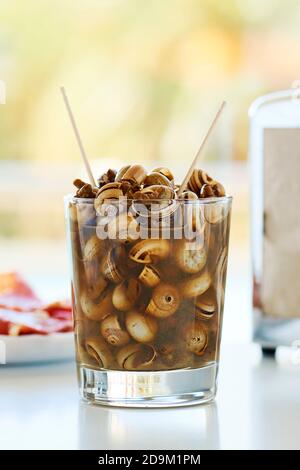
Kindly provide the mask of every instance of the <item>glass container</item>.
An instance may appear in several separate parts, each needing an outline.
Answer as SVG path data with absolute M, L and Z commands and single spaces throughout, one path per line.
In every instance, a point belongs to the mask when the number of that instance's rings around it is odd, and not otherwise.
M 299 88 L 273 93 L 259 98 L 253 103 L 249 111 L 250 121 L 250 130 L 249 149 L 251 164 L 251 189 L 252 211 L 251 219 L 253 275 L 253 311 L 254 339 L 266 350 L 274 350 L 279 345 L 290 346 L 300 339 L 300 230 L 299 191 L 300 158 L 299 154 L 300 142 L 300 111 Z
M 92 403 L 121 406 L 156 407 L 183 405 L 210 401 L 215 397 L 219 355 L 227 263 L 231 205 L 231 197 L 210 198 L 195 200 L 110 200 L 98 205 L 95 199 L 82 199 L 74 197 L 66 197 L 67 229 L 72 267 L 72 291 L 79 387 L 82 398 Z

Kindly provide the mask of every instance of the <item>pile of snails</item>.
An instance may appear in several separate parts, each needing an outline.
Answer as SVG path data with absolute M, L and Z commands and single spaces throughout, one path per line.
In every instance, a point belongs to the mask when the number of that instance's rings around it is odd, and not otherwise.
M 165 168 L 156 168 L 149 174 L 138 164 L 124 167 L 118 172 L 110 170 L 98 179 L 98 187 L 94 188 L 78 180 L 74 182 L 78 190 L 69 207 L 69 216 L 74 277 L 73 281 L 74 313 L 78 363 L 88 367 L 116 370 L 164 370 L 202 366 L 216 359 L 219 346 L 219 329 L 223 304 L 230 213 L 224 209 L 211 210 L 210 205 L 203 205 L 196 214 L 202 236 L 195 242 L 182 238 L 147 238 L 131 237 L 127 225 L 135 221 L 134 213 L 127 211 L 118 213 L 118 236 L 124 232 L 124 236 L 110 237 L 110 221 L 106 222 L 108 238 L 102 239 L 98 236 L 99 212 L 100 205 L 108 201 L 116 201 L 125 194 L 129 200 L 143 199 L 158 199 L 177 200 L 177 189 L 171 172 Z M 221 197 L 225 195 L 223 186 L 201 170 L 194 170 L 185 192 L 181 196 L 182 200 L 209 197 Z
M 143 166 L 135 164 L 122 167 L 118 172 L 114 170 L 110 169 L 98 178 L 97 183 L 97 187 L 92 187 L 91 184 L 85 183 L 79 179 L 74 180 L 74 184 L 77 188 L 76 197 L 83 198 L 93 198 L 98 199 L 97 205 L 106 199 L 117 199 L 125 195 L 130 199 L 170 199 L 177 198 L 177 194 L 179 186 L 175 184 L 173 174 L 168 168 L 162 167 L 155 168 L 148 174 Z M 225 196 L 225 191 L 222 184 L 213 179 L 204 171 L 200 169 L 195 169 L 192 174 L 188 183 L 187 188 L 180 196 L 181 199 L 192 199 L 212 197 L 221 197 Z

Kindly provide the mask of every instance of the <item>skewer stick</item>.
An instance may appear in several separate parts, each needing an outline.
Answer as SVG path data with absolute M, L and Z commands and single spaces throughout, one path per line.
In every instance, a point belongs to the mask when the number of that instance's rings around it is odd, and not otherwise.
M 64 87 L 62 86 L 60 89 L 70 120 L 80 151 L 80 152 L 91 184 L 94 188 L 96 185 L 91 169 L 86 153 L 84 149 L 82 141 L 75 121 L 73 113 L 71 109 L 69 101 Z
M 181 196 L 182 192 L 185 190 L 192 173 L 196 166 L 200 156 L 207 141 L 210 135 L 215 127 L 218 120 L 227 102 L 223 101 L 214 118 L 199 148 L 189 169 L 177 193 L 178 197 Z

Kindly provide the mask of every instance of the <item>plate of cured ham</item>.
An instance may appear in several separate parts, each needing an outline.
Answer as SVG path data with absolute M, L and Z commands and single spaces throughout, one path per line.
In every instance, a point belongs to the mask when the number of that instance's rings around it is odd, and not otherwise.
M 6 364 L 26 363 L 52 361 L 60 361 L 74 358 L 74 342 L 72 312 L 71 305 L 64 301 L 57 301 L 50 303 L 43 302 L 30 286 L 16 273 L 6 273 L 0 275 L 0 362 Z

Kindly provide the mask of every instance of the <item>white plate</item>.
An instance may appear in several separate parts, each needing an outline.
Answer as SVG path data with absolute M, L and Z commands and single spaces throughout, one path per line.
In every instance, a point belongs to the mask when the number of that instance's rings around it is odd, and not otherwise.
M 20 364 L 37 362 L 60 361 L 73 359 L 75 355 L 74 338 L 73 332 L 68 332 L 64 333 L 55 333 L 47 335 L 39 335 L 35 334 L 29 335 L 14 336 L 0 335 L 0 364 Z

